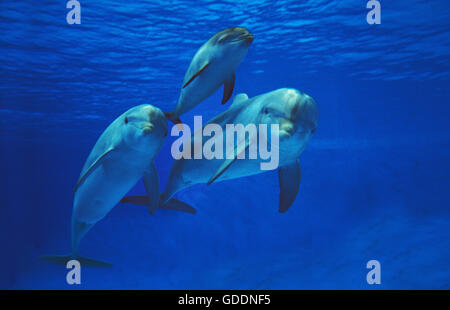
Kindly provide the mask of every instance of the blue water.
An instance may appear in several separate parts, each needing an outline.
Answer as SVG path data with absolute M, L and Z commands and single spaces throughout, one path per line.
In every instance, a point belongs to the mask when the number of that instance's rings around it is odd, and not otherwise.
M 381 25 L 367 25 L 366 1 L 160 1 L 82 1 L 82 25 L 67 25 L 65 1 L 31 1 L 1 0 L 0 5 L 0 202 L 0 289 L 74 289 L 78 288 L 173 289 L 450 289 L 450 197 L 449 192 L 450 154 L 450 2 L 410 0 L 381 1 Z M 73 199 L 72 191 L 84 162 L 97 139 L 110 122 L 132 106 L 148 103 L 167 111 L 172 110 L 178 98 L 185 71 L 197 48 L 216 32 L 232 26 L 244 26 L 254 34 L 255 40 L 236 74 L 235 94 L 243 92 L 253 96 L 282 87 L 294 87 L 311 95 L 319 105 L 320 117 L 319 128 L 300 159 L 303 171 L 302 184 L 296 201 L 287 213 L 278 213 L 278 179 L 276 171 L 215 184 L 194 186 L 179 193 L 178 198 L 196 206 L 197 215 L 161 210 L 150 216 L 143 206 L 119 205 L 90 231 L 81 244 L 81 254 L 113 263 L 110 269 L 82 268 L 82 285 L 76 287 L 66 284 L 66 268 L 38 260 L 41 255 L 63 254 L 70 252 L 70 221 Z M 221 90 L 181 118 L 191 124 L 195 114 L 208 119 L 222 111 Z M 174 138 L 168 137 L 156 161 L 162 185 L 166 182 L 171 164 L 170 147 Z M 381 262 L 381 285 L 368 285 L 366 264 L 371 258 Z M 130 193 L 143 194 L 144 187 L 140 182 Z

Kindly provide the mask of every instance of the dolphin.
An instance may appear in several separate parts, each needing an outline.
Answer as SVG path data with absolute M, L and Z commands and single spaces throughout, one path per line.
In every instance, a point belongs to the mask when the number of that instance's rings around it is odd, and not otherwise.
M 226 146 L 227 124 L 241 124 L 245 126 L 249 124 L 279 124 L 279 129 L 279 159 L 278 172 L 280 187 L 279 212 L 286 212 L 295 200 L 298 192 L 301 178 L 301 169 L 299 161 L 299 157 L 314 133 L 318 125 L 318 108 L 315 100 L 308 95 L 292 88 L 283 88 L 248 99 L 246 94 L 237 95 L 229 109 L 210 120 L 203 128 L 210 124 L 218 124 L 222 129 L 223 135 L 219 138 Z M 174 194 L 183 189 L 199 183 L 211 184 L 212 182 L 233 179 L 261 173 L 266 171 L 261 169 L 261 158 L 251 159 L 238 159 L 238 154 L 250 147 L 255 138 L 248 135 L 245 140 L 235 146 L 234 157 L 223 156 L 223 159 L 214 158 L 210 159 L 180 159 L 175 161 L 171 168 L 169 178 L 164 192 L 161 196 L 161 203 L 168 201 Z M 195 152 L 195 145 L 199 136 L 194 133 L 190 140 L 191 148 Z M 205 142 L 201 142 L 203 146 Z
M 142 178 L 147 192 L 147 204 L 152 214 L 159 205 L 160 192 L 158 176 L 154 160 L 167 135 L 167 121 L 162 111 L 151 105 L 140 105 L 130 109 L 121 115 L 110 124 L 97 141 L 83 167 L 78 181 L 74 189 L 74 200 L 71 224 L 72 228 L 72 251 L 70 255 L 62 256 L 49 256 L 41 258 L 54 263 L 64 264 L 71 259 L 77 259 L 82 264 L 90 266 L 107 267 L 108 263 L 98 261 L 78 256 L 78 249 L 80 241 L 95 224 L 105 217 L 127 192 Z M 178 210 L 190 207 L 178 201 L 173 200 L 164 206 L 169 210 L 171 205 Z
M 175 123 L 181 123 L 179 116 L 192 109 L 212 94 L 223 84 L 224 90 L 222 104 L 226 103 L 232 95 L 235 82 L 235 71 L 245 56 L 249 47 L 253 41 L 254 37 L 247 29 L 239 27 L 233 27 L 221 31 L 217 33 L 205 43 L 201 46 L 194 56 L 185 74 L 179 99 L 176 108 L 171 112 L 166 113 L 167 118 Z

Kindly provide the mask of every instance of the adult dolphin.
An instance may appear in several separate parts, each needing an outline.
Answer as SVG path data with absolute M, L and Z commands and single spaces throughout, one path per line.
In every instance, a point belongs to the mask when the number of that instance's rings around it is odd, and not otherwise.
M 308 95 L 292 88 L 283 88 L 249 99 L 246 94 L 237 95 L 233 103 L 228 110 L 209 121 L 204 128 L 209 124 L 218 124 L 222 130 L 221 140 L 225 150 L 227 133 L 227 124 L 241 124 L 245 126 L 249 124 L 279 124 L 279 142 L 278 147 L 279 153 L 279 174 L 280 191 L 279 212 L 286 212 L 295 200 L 298 192 L 301 178 L 301 170 L 298 158 L 305 148 L 317 128 L 318 122 L 318 108 L 316 102 Z M 172 166 L 168 182 L 164 192 L 161 197 L 161 203 L 167 201 L 177 192 L 187 187 L 200 183 L 209 183 L 262 173 L 261 163 L 265 161 L 260 158 L 254 159 L 238 159 L 238 155 L 249 149 L 254 138 L 249 135 L 242 142 L 235 145 L 235 150 L 231 157 L 226 156 L 222 159 L 177 159 Z M 194 134 L 190 141 L 191 145 L 190 149 L 195 151 L 195 144 L 201 135 Z M 207 143 L 202 141 L 203 146 Z
M 192 109 L 212 94 L 223 84 L 224 90 L 222 104 L 224 104 L 228 101 L 232 94 L 235 82 L 235 71 L 245 56 L 254 38 L 252 34 L 246 29 L 241 27 L 233 27 L 221 31 L 216 34 L 200 47 L 194 56 L 185 75 L 182 88 L 177 106 L 172 112 L 166 113 L 167 118 L 176 123 L 181 123 L 179 116 L 184 113 Z
M 151 105 L 139 105 L 125 112 L 110 124 L 97 141 L 86 161 L 74 190 L 74 200 L 71 225 L 72 225 L 72 251 L 70 255 L 62 256 L 50 256 L 41 258 L 54 263 L 64 264 L 71 259 L 78 259 L 82 265 L 99 266 L 107 266 L 110 264 L 78 256 L 78 249 L 80 241 L 91 228 L 99 221 L 104 218 L 128 191 L 142 178 L 147 192 L 147 204 L 152 212 L 158 207 L 160 194 L 158 174 L 153 161 L 164 141 L 167 134 L 167 121 L 162 111 Z M 172 200 L 166 204 L 165 208 L 184 209 L 191 209 L 180 201 Z

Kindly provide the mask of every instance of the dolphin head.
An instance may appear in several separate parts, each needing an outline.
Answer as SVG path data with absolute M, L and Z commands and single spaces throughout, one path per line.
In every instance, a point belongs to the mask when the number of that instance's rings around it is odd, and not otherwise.
M 295 89 L 287 88 L 282 88 L 271 93 L 264 101 L 260 111 L 261 115 L 260 124 L 279 124 L 279 132 L 280 144 L 288 145 L 293 152 L 298 148 L 302 150 L 305 144 L 315 132 L 318 124 L 318 109 L 317 104 L 312 97 Z
M 233 61 L 239 63 L 245 56 L 254 38 L 252 34 L 246 29 L 241 27 L 233 27 L 221 31 L 214 35 L 209 41 L 211 45 L 215 47 L 216 52 L 220 55 L 219 58 L 223 57 L 229 61 Z
M 215 35 L 214 35 L 212 39 L 215 44 L 224 45 L 238 45 L 248 47 L 250 46 L 254 39 L 253 35 L 245 28 L 241 27 L 231 27 L 233 28 L 228 28 L 219 32 Z
M 141 105 L 131 109 L 120 118 L 119 120 L 124 138 L 124 142 L 133 149 L 144 151 L 156 151 L 161 146 L 168 131 L 167 122 L 166 118 L 161 110 L 151 105 Z

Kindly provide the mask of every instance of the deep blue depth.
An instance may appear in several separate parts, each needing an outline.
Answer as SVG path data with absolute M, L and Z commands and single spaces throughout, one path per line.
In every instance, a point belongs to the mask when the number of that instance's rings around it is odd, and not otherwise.
M 5 289 L 102 289 L 450 289 L 450 197 L 449 193 L 450 153 L 450 1 L 407 0 L 382 1 L 382 21 L 380 25 L 367 25 L 365 1 L 168 1 L 81 1 L 82 25 L 67 25 L 65 1 L 31 1 L 1 0 L 0 5 L 0 226 L 0 288 Z M 303 171 L 302 184 L 296 201 L 286 214 L 278 214 L 278 179 L 276 171 L 217 184 L 193 186 L 177 196 L 197 208 L 197 215 L 160 210 L 150 217 L 145 207 L 119 205 L 85 237 L 81 245 L 80 254 L 110 262 L 115 266 L 110 269 L 83 268 L 81 286 L 73 287 L 65 284 L 66 268 L 38 260 L 39 256 L 69 253 L 70 247 L 70 221 L 73 199 L 72 191 L 84 162 L 98 137 L 114 119 L 132 106 L 149 103 L 169 112 L 175 106 L 185 72 L 195 51 L 216 32 L 232 26 L 244 26 L 254 34 L 255 40 L 236 74 L 235 94 L 246 92 L 250 97 L 282 87 L 294 87 L 311 95 L 319 105 L 320 117 L 319 128 L 300 159 Z M 192 125 L 194 115 L 202 115 L 206 120 L 226 109 L 220 105 L 221 90 L 181 118 Z M 170 148 L 173 138 L 168 137 L 156 161 L 162 185 L 166 182 L 171 164 Z M 382 270 L 382 284 L 369 286 L 366 281 L 366 262 L 372 259 L 380 260 Z M 140 181 L 131 192 L 141 195 L 145 191 Z

